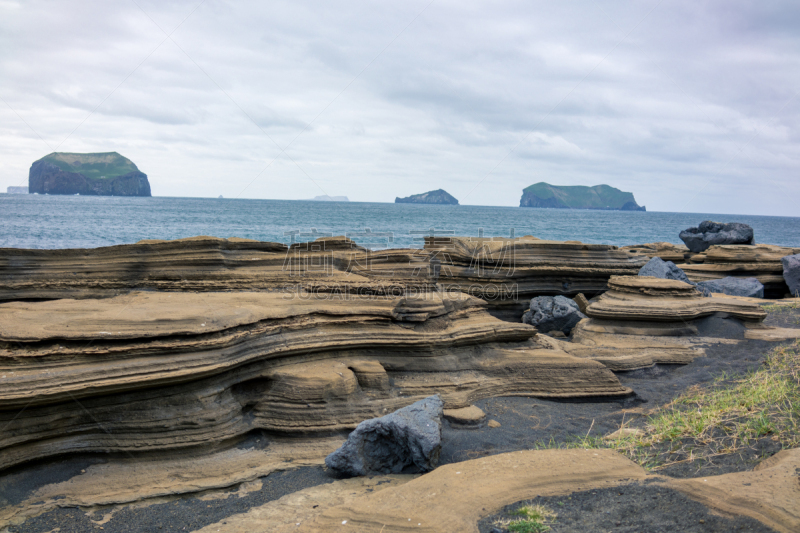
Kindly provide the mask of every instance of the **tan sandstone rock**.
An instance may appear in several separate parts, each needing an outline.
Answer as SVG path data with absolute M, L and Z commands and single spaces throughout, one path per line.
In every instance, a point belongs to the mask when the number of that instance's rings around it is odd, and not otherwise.
M 537 343 L 531 325 L 499 321 L 487 313 L 485 302 L 458 292 L 451 294 L 426 293 L 413 296 L 348 295 L 321 297 L 273 292 L 136 292 L 112 298 L 0 303 L 0 423 L 0 469 L 30 460 L 66 453 L 143 451 L 173 454 L 186 449 L 234 440 L 256 429 L 298 436 L 352 429 L 363 420 L 382 415 L 438 392 L 449 409 L 465 407 L 479 399 L 501 395 L 555 397 L 618 396 L 630 393 L 604 365 Z

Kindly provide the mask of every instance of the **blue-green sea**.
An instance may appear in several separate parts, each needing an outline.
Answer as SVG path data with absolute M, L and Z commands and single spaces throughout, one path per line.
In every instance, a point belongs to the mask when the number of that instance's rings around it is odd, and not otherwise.
M 679 232 L 704 220 L 745 223 L 754 227 L 756 242 L 800 247 L 800 218 L 725 214 L 575 210 L 480 206 L 449 206 L 379 203 L 153 197 L 149 198 L 30 195 L 0 194 L 0 248 L 89 248 L 129 243 L 144 239 L 173 239 L 201 235 L 245 238 L 286 243 L 310 240 L 322 235 L 347 235 L 357 242 L 372 249 L 410 247 L 421 247 L 423 235 L 515 236 L 532 235 L 543 239 L 564 240 L 623 245 L 662 241 L 680 244 Z

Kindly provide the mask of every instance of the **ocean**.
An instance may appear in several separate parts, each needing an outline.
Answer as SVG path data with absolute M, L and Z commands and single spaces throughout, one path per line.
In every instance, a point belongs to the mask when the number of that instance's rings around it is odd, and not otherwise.
M 705 220 L 746 223 L 754 228 L 756 242 L 800 247 L 800 217 L 783 217 L 722 214 L 544 209 L 482 206 L 449 206 L 381 203 L 152 197 L 148 198 L 0 194 L 0 248 L 89 248 L 131 243 L 144 239 L 173 239 L 202 235 L 245 238 L 286 243 L 307 241 L 323 235 L 347 235 L 359 244 L 373 249 L 421 247 L 424 235 L 504 236 L 531 235 L 545 239 L 624 245 L 663 241 L 681 244 L 678 233 Z

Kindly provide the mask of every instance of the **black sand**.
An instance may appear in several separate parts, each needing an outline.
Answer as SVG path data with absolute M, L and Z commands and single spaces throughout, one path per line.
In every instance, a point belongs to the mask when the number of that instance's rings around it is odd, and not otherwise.
M 502 521 L 520 519 L 510 513 L 524 505 L 542 505 L 558 514 L 549 525 L 551 533 L 593 533 L 608 532 L 631 533 L 672 533 L 745 532 L 772 533 L 774 530 L 749 517 L 727 517 L 712 513 L 704 506 L 690 499 L 677 491 L 650 483 L 640 484 L 636 483 L 607 489 L 577 492 L 568 496 L 550 497 L 539 497 L 507 506 L 499 513 L 482 519 L 478 524 L 481 533 L 507 532 L 507 527 L 502 525 Z
M 321 467 L 305 467 L 293 470 L 274 473 L 260 479 L 263 485 L 261 489 L 242 497 L 232 494 L 225 499 L 203 501 L 195 495 L 137 509 L 133 508 L 123 509 L 116 513 L 111 520 L 99 526 L 89 519 L 83 510 L 76 508 L 58 509 L 28 520 L 20 526 L 10 527 L 8 533 L 48 533 L 59 527 L 59 533 L 81 533 L 103 529 L 103 533 L 123 533 L 192 531 L 223 520 L 228 516 L 246 512 L 250 509 L 306 488 L 332 482 Z M 104 513 L 96 513 L 96 519 L 100 519 Z

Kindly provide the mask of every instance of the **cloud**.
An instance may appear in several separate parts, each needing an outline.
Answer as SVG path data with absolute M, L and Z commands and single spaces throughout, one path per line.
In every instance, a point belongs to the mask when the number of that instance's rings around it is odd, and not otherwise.
M 319 194 L 346 195 L 352 200 L 383 201 L 442 187 L 466 204 L 517 205 L 522 188 L 540 180 L 558 184 L 608 184 L 630 191 L 651 210 L 796 215 L 800 186 L 800 33 L 800 6 L 794 2 L 714 1 L 638 2 L 451 1 L 373 2 L 160 2 L 139 0 L 127 3 L 77 2 L 0 2 L 0 104 L 0 188 L 26 183 L 29 164 L 51 151 L 120 151 L 148 173 L 155 195 L 305 199 Z

